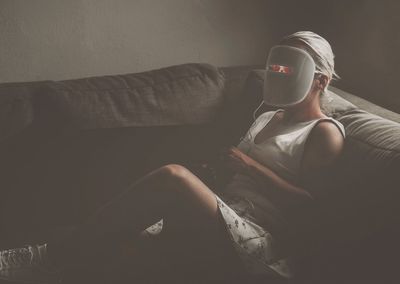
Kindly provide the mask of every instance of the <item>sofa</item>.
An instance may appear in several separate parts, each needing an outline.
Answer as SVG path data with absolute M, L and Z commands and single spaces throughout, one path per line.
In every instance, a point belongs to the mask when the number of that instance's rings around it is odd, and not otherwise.
M 203 63 L 187 63 L 134 74 L 113 75 L 58 81 L 22 82 L 0 84 L 0 186 L 2 190 L 0 224 L 1 228 L 0 247 L 5 248 L 59 237 L 82 221 L 103 204 L 121 192 L 131 183 L 153 169 L 169 163 L 182 164 L 191 170 L 216 192 L 222 192 L 226 177 L 216 158 L 221 149 L 230 145 L 236 145 L 253 121 L 253 111 L 261 102 L 264 71 L 262 66 L 218 67 Z M 308 238 L 312 240 L 297 258 L 296 278 L 289 282 L 300 283 L 396 283 L 400 280 L 396 274 L 399 231 L 399 210 L 398 201 L 400 185 L 400 115 L 333 86 L 329 86 L 329 97 L 323 97 L 321 102 L 324 113 L 335 118 L 345 126 L 346 136 L 344 152 L 336 164 L 334 171 L 319 184 L 318 196 L 320 220 L 308 219 L 315 229 Z M 99 279 L 106 280 L 100 271 L 93 270 L 89 273 L 73 272 L 65 277 L 65 283 L 99 283 Z M 246 275 L 246 283 L 276 283 L 264 277 Z M 183 273 L 178 269 L 169 276 L 171 283 L 179 283 L 173 277 Z M 274 109 L 264 105 L 260 112 Z

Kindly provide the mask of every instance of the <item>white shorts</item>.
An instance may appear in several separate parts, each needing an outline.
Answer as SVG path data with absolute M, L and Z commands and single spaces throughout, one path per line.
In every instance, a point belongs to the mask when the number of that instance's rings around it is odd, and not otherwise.
M 229 199 L 224 202 L 219 196 L 215 194 L 218 207 L 233 245 L 244 265 L 247 272 L 253 274 L 268 274 L 287 278 L 291 278 L 292 274 L 289 268 L 288 259 L 275 259 L 274 242 L 272 235 L 263 228 L 255 223 L 254 215 L 252 213 L 252 203 L 246 199 L 237 197 Z M 161 220 L 141 232 L 141 235 L 150 237 L 161 233 L 163 225 L 163 218 Z
M 225 221 L 226 226 L 234 246 L 243 262 L 247 271 L 252 274 L 268 274 L 279 275 L 285 278 L 291 278 L 292 274 L 289 269 L 288 262 L 286 259 L 275 259 L 274 242 L 272 235 L 263 228 L 250 220 L 254 220 L 251 208 L 252 204 L 247 199 L 239 198 L 234 198 L 226 200 L 226 204 L 218 195 L 215 195 L 219 209 Z

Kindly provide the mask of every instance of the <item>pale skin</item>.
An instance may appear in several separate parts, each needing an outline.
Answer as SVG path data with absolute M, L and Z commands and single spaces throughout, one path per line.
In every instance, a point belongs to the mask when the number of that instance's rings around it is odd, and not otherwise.
M 76 252 L 83 258 L 97 252 L 94 240 L 120 232 L 125 228 L 135 234 L 164 218 L 163 240 L 157 243 L 157 249 L 169 250 L 173 256 L 182 255 L 174 258 L 189 263 L 198 259 L 203 259 L 210 264 L 208 268 L 214 267 L 223 274 L 231 269 L 240 265 L 232 247 L 219 212 L 214 192 L 195 175 L 183 166 L 175 164 L 170 164 L 154 170 L 134 183 L 127 191 L 112 200 L 92 216 L 68 238 L 57 243 L 48 244 L 50 258 L 60 265 L 66 265 L 76 260 Z M 301 165 L 302 184 L 294 184 L 285 180 L 270 169 L 256 161 L 235 147 L 231 147 L 225 154 L 227 166 L 237 172 L 247 174 L 263 182 L 274 185 L 276 195 L 295 200 L 313 200 L 313 196 L 305 189 L 320 172 L 326 170 L 335 162 L 342 150 L 344 141 L 339 129 L 331 122 L 321 121 L 313 129 L 308 139 Z M 269 128 L 261 130 L 257 139 L 261 140 L 274 134 L 273 127 L 285 120 L 295 122 L 327 117 L 320 110 L 319 97 L 320 93 L 330 81 L 324 74 L 314 79 L 312 87 L 305 100 L 295 106 L 286 108 L 270 121 Z M 137 256 L 141 262 L 155 244 L 146 247 L 139 239 L 116 239 L 115 247 L 121 249 L 131 257 Z M 226 272 L 222 266 L 226 266 Z

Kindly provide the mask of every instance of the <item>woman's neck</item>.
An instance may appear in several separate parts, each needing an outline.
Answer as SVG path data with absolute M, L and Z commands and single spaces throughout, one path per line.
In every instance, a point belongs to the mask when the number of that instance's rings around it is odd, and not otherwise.
M 295 123 L 296 122 L 304 122 L 320 118 L 328 117 L 321 111 L 319 104 L 308 104 L 306 105 L 300 105 L 293 107 L 289 107 L 284 109 L 283 121 Z

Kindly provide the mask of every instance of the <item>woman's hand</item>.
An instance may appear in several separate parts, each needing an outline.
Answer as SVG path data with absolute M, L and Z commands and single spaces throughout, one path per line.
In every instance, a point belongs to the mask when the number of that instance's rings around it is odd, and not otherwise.
M 253 165 L 258 162 L 253 159 L 239 150 L 237 147 L 231 146 L 230 148 L 226 149 L 222 152 L 222 159 L 224 163 L 227 167 L 235 172 L 249 175 L 251 170 L 251 165 Z
M 224 160 L 225 164 L 234 171 L 245 174 L 253 178 L 262 185 L 265 185 L 265 191 L 269 193 L 269 197 L 277 202 L 282 202 L 282 200 L 287 203 L 293 204 L 294 203 L 313 200 L 313 197 L 304 189 L 286 180 L 274 172 L 274 171 L 258 162 L 242 152 L 235 147 L 231 147 L 225 150 Z

